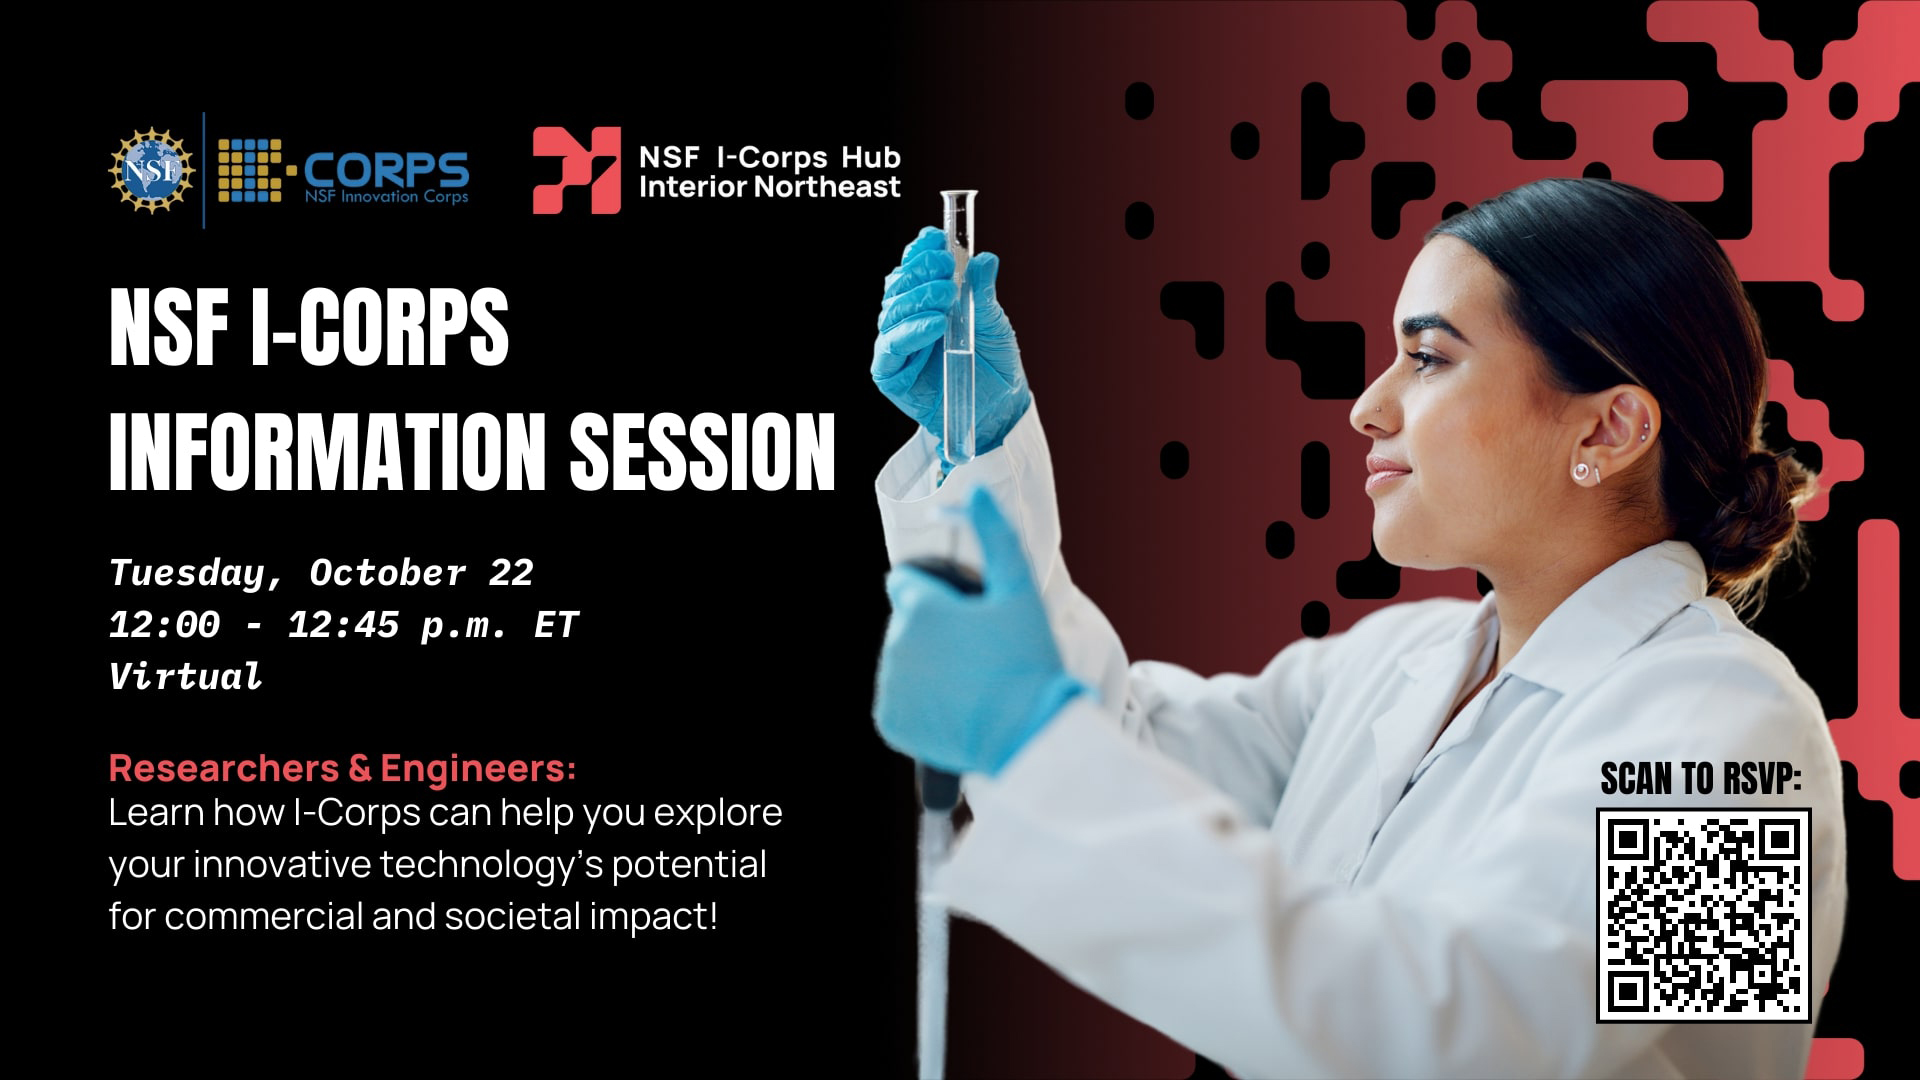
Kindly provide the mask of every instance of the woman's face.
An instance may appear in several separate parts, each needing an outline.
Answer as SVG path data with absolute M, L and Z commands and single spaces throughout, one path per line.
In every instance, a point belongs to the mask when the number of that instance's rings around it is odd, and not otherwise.
M 1428 242 L 1411 265 L 1392 315 L 1399 348 L 1394 364 L 1361 395 L 1350 416 L 1352 426 L 1370 438 L 1367 491 L 1375 506 L 1373 538 L 1381 557 L 1397 566 L 1433 570 L 1467 566 L 1480 570 L 1510 564 L 1515 553 L 1542 550 L 1563 527 L 1567 499 L 1577 491 L 1569 473 L 1578 439 L 1573 417 L 1557 419 L 1567 398 L 1544 383 L 1542 355 L 1506 317 L 1500 274 L 1466 242 L 1444 234 Z

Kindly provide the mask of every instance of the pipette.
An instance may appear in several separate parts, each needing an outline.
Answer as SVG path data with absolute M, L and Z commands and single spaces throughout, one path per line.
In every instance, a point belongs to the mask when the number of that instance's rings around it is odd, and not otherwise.
M 953 837 L 952 814 L 960 798 L 960 780 L 957 776 L 923 764 L 918 767 L 918 789 L 922 808 L 918 867 L 919 909 L 918 1037 L 919 1074 L 925 1080 L 940 1080 L 944 1077 L 949 926 L 946 906 L 928 897 L 933 873 L 944 861 Z M 975 446 L 974 349 L 974 295 L 965 273 L 975 247 L 974 190 L 943 190 L 943 226 L 955 266 L 956 301 L 949 311 L 944 343 L 943 444 L 949 468 L 972 460 Z M 963 593 L 976 594 L 983 590 L 979 574 L 953 559 L 921 558 L 910 561 Z
M 945 860 L 953 838 L 952 813 L 960 798 L 960 777 L 923 764 L 918 767 L 918 792 L 922 806 L 917 879 L 919 894 L 918 1049 L 919 1076 L 926 1080 L 944 1080 L 949 927 L 946 905 L 929 897 L 933 874 Z M 917 559 L 911 563 L 936 575 L 963 593 L 976 594 L 983 590 L 978 576 L 956 562 L 942 559 Z

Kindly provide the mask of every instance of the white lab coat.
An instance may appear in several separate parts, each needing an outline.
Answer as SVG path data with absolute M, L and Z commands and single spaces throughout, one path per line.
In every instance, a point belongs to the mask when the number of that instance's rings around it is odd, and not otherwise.
M 1341 633 L 1288 645 L 1258 674 L 1203 677 L 1170 663 L 1129 663 L 1109 622 L 1067 576 L 1048 452 L 1036 409 L 1029 409 L 1002 445 L 940 480 L 934 440 L 922 431 L 891 458 L 876 484 L 891 559 L 947 550 L 956 530 L 950 512 L 973 486 L 988 485 L 1022 536 L 1068 669 L 1099 692 L 1068 705 L 995 779 L 973 774 L 964 783 L 975 817 L 934 886 L 953 908 L 991 925 L 1076 984 L 1243 1077 L 1588 1076 L 1802 1077 L 1813 1024 L 1596 1023 L 1596 807 L 1811 807 L 1811 983 L 1816 1011 L 1839 947 L 1846 897 L 1841 771 L 1820 704 L 1783 655 L 1745 628 L 1721 599 L 1705 597 L 1702 561 L 1687 543 L 1659 542 L 1609 567 L 1558 607 L 1499 675 L 1427 746 L 1458 695 L 1484 677 L 1494 656 L 1498 623 L 1494 602 L 1444 598 L 1388 606 Z M 1677 762 L 1727 761 L 1792 761 L 1800 788 L 1781 795 L 1683 795 Z M 1673 796 L 1601 795 L 1602 761 L 1675 761 Z

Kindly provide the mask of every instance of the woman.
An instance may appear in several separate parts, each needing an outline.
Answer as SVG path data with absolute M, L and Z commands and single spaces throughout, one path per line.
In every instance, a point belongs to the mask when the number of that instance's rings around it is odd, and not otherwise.
M 937 884 L 951 906 L 987 922 L 1083 987 L 1242 1076 L 1797 1076 L 1805 1069 L 1813 1023 L 1599 1023 L 1598 809 L 1810 807 L 1810 947 L 1796 958 L 1816 1011 L 1839 946 L 1846 897 L 1840 769 L 1819 702 L 1783 656 L 1739 621 L 1801 541 L 1793 509 L 1813 492 L 1810 473 L 1759 445 L 1766 367 L 1758 325 L 1725 253 L 1694 219 L 1655 195 L 1609 180 L 1549 179 L 1504 193 L 1436 226 L 1409 270 L 1392 316 L 1401 354 L 1353 405 L 1380 555 L 1403 568 L 1475 567 L 1494 587 L 1480 602 L 1444 598 L 1384 607 L 1340 634 L 1292 643 L 1258 674 L 1203 677 L 1164 662 L 1128 663 L 1115 633 L 1062 566 L 1048 453 L 985 255 L 973 261 L 982 322 L 979 457 L 947 473 L 940 459 L 937 344 L 952 268 L 931 229 L 914 242 L 886 288 L 873 372 L 883 391 L 924 424 L 879 477 L 895 610 L 881 658 L 875 713 L 882 735 L 899 751 L 965 774 L 975 819 Z M 1785 792 L 1633 795 L 1602 787 L 1607 763 L 1751 762 L 1789 761 L 1798 774 Z M 904 563 L 963 501 L 984 549 L 985 594 L 968 597 Z

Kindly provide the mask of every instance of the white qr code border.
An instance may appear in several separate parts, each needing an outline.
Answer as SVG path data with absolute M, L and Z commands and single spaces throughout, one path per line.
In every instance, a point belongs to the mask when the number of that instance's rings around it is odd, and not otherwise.
M 1811 811 L 1809 807 L 1634 807 L 1596 809 L 1596 1023 L 1811 1023 L 1809 921 Z M 1692 1011 L 1698 1001 L 1656 1002 L 1654 980 L 1664 956 L 1638 961 L 1631 957 L 1624 935 L 1609 935 L 1610 900 L 1626 890 L 1630 871 L 1640 866 L 1661 867 L 1663 847 L 1649 839 L 1653 827 L 1694 828 L 1720 822 L 1754 825 L 1760 844 L 1753 862 L 1778 863 L 1784 873 L 1798 872 L 1798 887 L 1781 893 L 1792 897 L 1774 910 L 1793 918 L 1790 959 L 1798 965 L 1798 992 L 1786 992 L 1765 1006 L 1749 1001 L 1738 1011 L 1723 1005 Z M 1665 992 L 1672 980 L 1663 980 L 1660 989 Z M 1778 976 L 1761 968 L 1767 978 Z M 1699 960 L 1699 955 L 1676 958 Z

